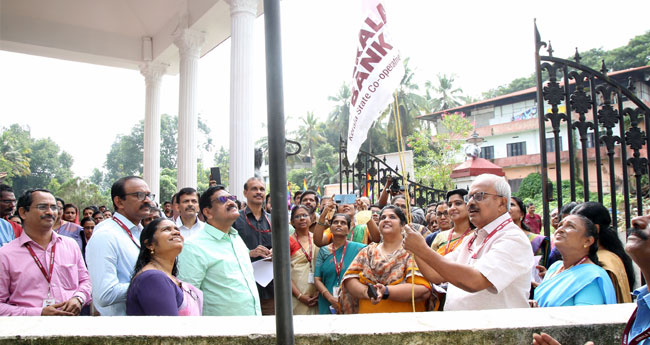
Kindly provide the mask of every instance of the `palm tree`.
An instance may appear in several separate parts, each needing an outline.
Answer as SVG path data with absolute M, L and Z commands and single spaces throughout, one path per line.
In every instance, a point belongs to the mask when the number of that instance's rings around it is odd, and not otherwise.
M 314 158 L 314 147 L 327 141 L 326 140 L 317 128 L 319 123 L 313 112 L 307 112 L 306 117 L 301 118 L 303 123 L 295 133 L 297 136 L 299 142 L 307 144 L 307 150 L 306 155 L 310 158 L 310 162 L 312 169 L 315 165 Z
M 343 83 L 339 89 L 337 96 L 329 96 L 328 100 L 336 103 L 334 108 L 330 113 L 328 117 L 327 122 L 333 125 L 336 134 L 335 138 L 330 138 L 328 135 L 328 142 L 334 146 L 338 146 L 338 142 L 339 136 L 347 136 L 349 116 L 350 116 L 350 107 L 351 91 L 349 86 L 347 83 Z
M 417 92 L 419 90 L 419 86 L 413 82 L 414 72 L 408 65 L 409 58 L 404 58 L 404 66 L 405 72 L 397 92 L 397 96 L 399 108 L 398 111 L 402 130 L 401 134 L 403 139 L 415 130 L 420 128 L 420 123 L 414 118 L 419 115 L 425 103 L 425 98 Z M 387 133 L 389 140 L 390 147 L 393 151 L 397 151 L 397 142 L 395 129 L 395 125 L 392 105 L 380 118 L 381 120 L 388 116 Z
M 445 74 L 437 74 L 438 84 L 439 85 L 431 87 L 438 95 L 437 99 L 436 97 L 437 110 L 444 110 L 459 106 L 462 104 L 459 98 L 463 92 L 461 88 L 454 88 L 453 83 L 455 78 L 454 74 L 448 76 Z M 457 96 L 454 94 L 460 94 Z

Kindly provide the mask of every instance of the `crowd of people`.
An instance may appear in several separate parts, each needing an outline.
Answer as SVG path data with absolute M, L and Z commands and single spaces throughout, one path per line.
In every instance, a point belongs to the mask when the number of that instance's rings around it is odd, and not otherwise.
M 650 216 L 635 218 L 627 246 L 628 256 L 614 229 L 607 209 L 597 202 L 571 203 L 551 213 L 554 232 L 550 239 L 539 233 L 543 224 L 533 207 L 512 196 L 509 184 L 501 177 L 484 173 L 474 180 L 468 190 L 458 189 L 447 192 L 445 200 L 422 209 L 414 206 L 402 189 L 393 189 L 390 177 L 375 205 L 366 197 L 344 199 L 302 190 L 288 210 L 293 313 L 305 315 L 496 309 L 630 303 L 635 295 L 640 309 L 627 334 L 634 337 L 648 328 L 647 286 L 631 291 L 635 284 L 632 258 L 645 272 L 650 253 L 647 239 Z M 187 186 L 158 208 L 145 180 L 132 175 L 116 181 L 110 190 L 114 213 L 105 206 L 88 206 L 81 210 L 44 189 L 28 190 L 17 199 L 9 185 L 0 186 L 0 315 L 273 315 L 275 306 L 273 282 L 261 286 L 255 279 L 253 262 L 273 259 L 270 199 L 264 182 L 255 176 L 245 181 L 243 201 L 230 194 L 224 186 L 213 184 L 202 194 Z M 552 340 L 547 334 L 534 339 L 539 343 Z

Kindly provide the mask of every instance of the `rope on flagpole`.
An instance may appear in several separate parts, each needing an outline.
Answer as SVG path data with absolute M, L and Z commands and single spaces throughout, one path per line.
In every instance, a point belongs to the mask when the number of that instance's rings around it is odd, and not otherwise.
M 398 146 L 398 154 L 402 171 L 402 183 L 405 190 L 404 197 L 405 195 L 407 225 L 412 222 L 410 199 L 410 195 L 408 187 L 408 180 L 405 173 L 406 166 L 404 152 L 404 145 L 402 135 L 402 130 L 399 111 L 399 108 L 397 90 L 394 94 L 395 101 L 393 103 L 393 112 L 395 124 L 396 138 Z M 416 312 L 414 295 L 415 279 L 415 261 L 414 257 L 411 266 L 411 299 L 413 312 Z

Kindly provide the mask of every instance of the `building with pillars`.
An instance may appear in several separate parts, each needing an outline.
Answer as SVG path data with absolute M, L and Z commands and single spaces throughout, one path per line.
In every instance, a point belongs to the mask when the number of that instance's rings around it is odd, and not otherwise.
M 196 97 L 201 57 L 226 40 L 231 37 L 231 63 L 230 76 L 205 76 L 201 77 L 230 78 L 230 190 L 241 197 L 245 179 L 254 175 L 254 139 L 248 126 L 253 122 L 252 106 L 253 88 L 252 64 L 254 35 L 253 27 L 255 18 L 262 14 L 262 0 L 95 0 L 91 1 L 79 0 L 0 0 L 0 50 L 129 69 L 142 74 L 144 81 L 145 107 L 143 116 L 145 125 L 144 142 L 144 178 L 154 193 L 160 195 L 160 93 L 162 78 L 166 75 L 179 75 L 178 144 L 178 187 L 197 187 L 197 145 L 198 115 L 196 109 Z

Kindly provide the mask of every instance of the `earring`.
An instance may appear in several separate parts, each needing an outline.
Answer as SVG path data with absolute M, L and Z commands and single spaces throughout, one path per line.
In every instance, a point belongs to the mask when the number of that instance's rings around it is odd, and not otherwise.
M 589 246 L 585 245 L 584 244 L 584 248 L 587 248 Z
M 150 254 L 153 256 L 155 252 L 154 253 L 154 249 L 151 249 Z

